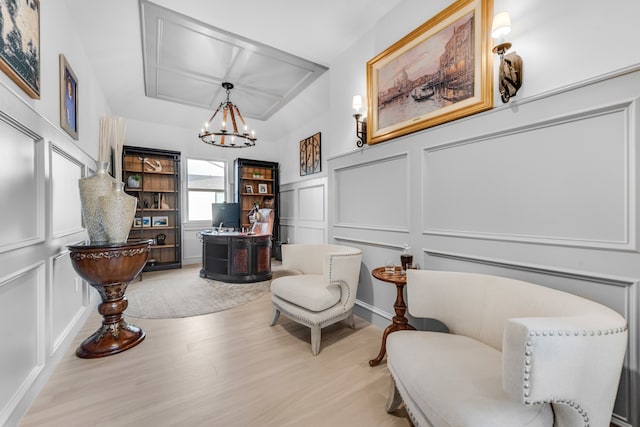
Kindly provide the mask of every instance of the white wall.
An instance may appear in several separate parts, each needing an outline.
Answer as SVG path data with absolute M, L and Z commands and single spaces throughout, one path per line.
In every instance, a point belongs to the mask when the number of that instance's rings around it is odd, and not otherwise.
M 80 217 L 80 204 L 77 180 L 95 166 L 92 158 L 97 157 L 99 116 L 107 114 L 109 110 L 80 44 L 64 2 L 41 2 L 41 96 L 39 100 L 31 99 L 4 74 L 0 72 L 0 149 L 4 162 L 0 176 L 2 207 L 0 227 L 0 321 L 3 326 L 0 349 L 0 425 L 15 425 L 66 350 L 85 317 L 93 310 L 98 295 L 80 279 L 72 268 L 66 245 L 86 240 Z M 64 54 L 78 79 L 79 125 L 79 141 L 74 141 L 59 125 L 59 53 Z
M 358 298 L 358 314 L 384 328 L 391 320 L 396 288 L 371 279 L 370 271 L 392 257 L 398 257 L 405 241 L 423 268 L 483 272 L 520 278 L 582 295 L 610 306 L 625 316 L 630 324 L 630 342 L 615 413 L 619 425 L 640 425 L 639 357 L 640 261 L 638 242 L 638 137 L 640 90 L 640 52 L 634 46 L 640 35 L 634 20 L 640 10 L 639 2 L 620 0 L 605 6 L 595 2 L 495 1 L 494 12 L 509 11 L 514 29 L 509 38 L 524 61 L 524 85 L 510 104 L 502 105 L 496 90 L 493 110 L 365 148 L 356 149 L 350 95 L 365 92 L 365 63 L 452 2 L 421 2 L 406 0 L 377 24 L 376 29 L 346 50 L 331 68 L 331 132 L 328 167 L 329 193 L 329 240 L 362 248 L 364 255 Z M 430 326 L 416 318 L 410 320 L 420 327 Z

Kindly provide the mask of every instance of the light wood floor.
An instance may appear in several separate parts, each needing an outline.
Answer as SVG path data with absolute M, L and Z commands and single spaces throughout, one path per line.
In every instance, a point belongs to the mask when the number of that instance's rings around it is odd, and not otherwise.
M 406 413 L 387 414 L 384 409 L 390 382 L 385 362 L 373 368 L 367 364 L 379 351 L 382 330 L 356 317 L 356 329 L 352 330 L 342 323 L 325 328 L 322 333 L 321 353 L 315 357 L 310 353 L 310 331 L 282 315 L 276 326 L 269 328 L 272 312 L 268 294 L 257 300 L 223 312 L 183 319 L 127 319 L 147 332 L 146 339 L 140 345 L 117 355 L 88 361 L 74 356 L 75 348 L 98 328 L 102 318 L 94 310 L 51 377 L 23 419 L 20 426 L 109 426 L 367 426 L 410 426 Z

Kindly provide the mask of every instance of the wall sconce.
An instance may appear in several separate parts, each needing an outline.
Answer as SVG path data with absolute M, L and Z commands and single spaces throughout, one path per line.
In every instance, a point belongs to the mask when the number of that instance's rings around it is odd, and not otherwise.
M 367 139 L 366 118 L 361 114 L 359 112 L 363 105 L 362 98 L 360 95 L 353 96 L 352 107 L 356 112 L 353 116 L 356 122 L 356 134 L 358 139 L 356 143 L 358 147 L 363 147 L 367 143 Z
M 496 44 L 492 51 L 500 56 L 499 81 L 499 90 L 503 103 L 507 103 L 511 97 L 515 96 L 522 83 L 522 58 L 514 52 L 505 55 L 505 52 L 511 48 L 512 44 L 505 41 L 505 37 L 511 30 L 511 25 L 509 16 L 507 12 L 502 12 L 494 16 L 491 34 L 498 44 Z

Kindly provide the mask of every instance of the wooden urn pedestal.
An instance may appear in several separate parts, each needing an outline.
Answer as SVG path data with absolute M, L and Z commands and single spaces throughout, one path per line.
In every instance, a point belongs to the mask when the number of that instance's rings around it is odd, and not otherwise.
M 125 291 L 130 281 L 134 279 L 142 270 L 148 258 L 150 249 L 150 241 L 145 240 L 136 242 L 113 245 L 97 245 L 85 244 L 68 246 L 73 267 L 78 274 L 100 293 L 102 301 L 98 306 L 98 311 L 103 317 L 102 325 L 95 333 L 83 341 L 76 351 L 76 355 L 81 358 L 98 358 L 119 353 L 135 346 L 144 340 L 146 334 L 138 327 L 127 323 L 122 316 L 128 305 L 125 295 Z

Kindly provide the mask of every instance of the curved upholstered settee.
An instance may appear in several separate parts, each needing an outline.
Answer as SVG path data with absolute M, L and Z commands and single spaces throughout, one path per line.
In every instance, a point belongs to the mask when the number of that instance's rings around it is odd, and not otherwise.
M 409 270 L 407 278 L 407 303 L 410 314 L 415 317 L 438 319 L 448 327 L 449 333 L 418 331 L 401 331 L 390 334 L 387 341 L 387 365 L 393 380 L 393 389 L 386 409 L 391 413 L 403 402 L 416 426 L 501 427 L 529 426 L 596 427 L 609 426 L 627 343 L 627 325 L 624 318 L 609 308 L 578 296 L 525 282 L 496 276 L 465 273 Z
M 355 327 L 352 311 L 355 302 L 360 270 L 362 253 L 359 249 L 347 246 L 326 244 L 287 244 L 282 246 L 282 267 L 294 275 L 276 278 L 271 283 L 273 314 L 271 326 L 275 325 L 281 312 L 292 320 L 311 328 L 311 349 L 313 356 L 320 352 L 321 329 L 344 319 L 348 320 L 351 327 Z

